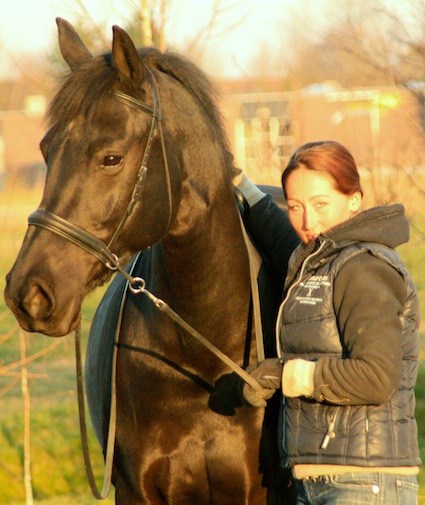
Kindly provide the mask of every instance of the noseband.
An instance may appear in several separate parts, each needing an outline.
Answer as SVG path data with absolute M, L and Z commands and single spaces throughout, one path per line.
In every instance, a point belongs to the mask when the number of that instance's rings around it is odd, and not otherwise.
M 151 81 L 153 93 L 153 108 L 133 97 L 116 90 L 114 94 L 116 99 L 125 104 L 138 109 L 148 114 L 152 117 L 148 139 L 131 197 L 124 214 L 119 223 L 108 245 L 93 235 L 68 221 L 47 210 L 38 209 L 29 216 L 27 224 L 44 228 L 68 240 L 96 257 L 110 269 L 115 271 L 119 266 L 118 256 L 111 251 L 112 245 L 121 234 L 128 219 L 131 215 L 135 206 L 141 195 L 144 180 L 147 174 L 149 157 L 153 142 L 157 132 L 159 133 L 165 170 L 169 211 L 166 229 L 170 226 L 172 215 L 172 196 L 170 174 L 162 126 L 162 116 L 157 85 L 153 74 L 150 69 L 146 69 Z

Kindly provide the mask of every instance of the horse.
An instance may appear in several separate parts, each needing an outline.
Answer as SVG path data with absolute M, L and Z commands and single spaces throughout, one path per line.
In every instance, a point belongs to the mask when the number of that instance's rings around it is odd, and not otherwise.
M 29 218 L 29 226 L 17 258 L 7 277 L 5 299 L 23 329 L 59 338 L 79 327 L 82 300 L 89 292 L 109 281 L 117 267 L 131 263 L 134 275 L 143 281 L 156 296 L 236 363 L 244 367 L 257 361 L 256 348 L 252 343 L 251 293 L 248 255 L 232 188 L 232 178 L 237 172 L 225 132 L 214 82 L 184 56 L 147 47 L 137 49 L 126 31 L 114 25 L 111 51 L 94 58 L 70 23 L 57 17 L 60 51 L 70 70 L 52 100 L 47 113 L 48 129 L 40 145 L 48 170 L 40 206 Z M 109 317 L 116 309 L 123 285 L 117 274 L 97 312 L 90 336 L 86 368 L 88 401 L 96 434 L 105 453 L 108 423 L 111 351 L 116 347 L 116 432 L 112 477 L 117 505 L 195 504 L 252 505 L 291 503 L 292 497 L 278 462 L 277 443 L 266 438 L 274 429 L 267 428 L 265 410 L 244 405 L 237 391 L 241 381 L 223 380 L 233 376 L 225 365 L 145 296 L 127 291 L 119 326 L 119 342 L 103 335 L 116 333 Z M 136 262 L 128 263 L 139 252 Z

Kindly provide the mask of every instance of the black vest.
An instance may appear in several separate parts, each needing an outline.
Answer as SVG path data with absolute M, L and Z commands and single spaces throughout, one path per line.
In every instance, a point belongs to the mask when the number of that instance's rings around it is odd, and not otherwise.
M 417 436 L 417 427 L 414 415 L 415 405 L 414 390 L 418 366 L 418 331 L 415 322 L 418 316 L 418 300 L 412 280 L 397 252 L 385 246 L 362 242 L 349 246 L 336 255 L 322 260 L 313 273 L 307 266 L 318 255 L 314 253 L 303 262 L 300 278 L 292 284 L 281 306 L 277 323 L 278 345 L 287 360 L 295 357 L 311 360 L 326 356 L 348 357 L 348 352 L 338 331 L 333 302 L 334 279 L 346 261 L 358 254 L 368 252 L 388 263 L 399 272 L 405 282 L 407 295 L 404 310 L 400 317 L 403 331 L 403 356 L 401 380 L 398 389 L 387 403 L 380 405 L 356 405 L 344 406 L 322 403 L 306 398 L 284 398 L 281 421 L 281 453 L 283 466 L 292 466 L 296 464 L 327 464 L 367 466 L 415 466 L 420 464 Z M 329 440 L 325 440 L 331 426 L 336 435 Z

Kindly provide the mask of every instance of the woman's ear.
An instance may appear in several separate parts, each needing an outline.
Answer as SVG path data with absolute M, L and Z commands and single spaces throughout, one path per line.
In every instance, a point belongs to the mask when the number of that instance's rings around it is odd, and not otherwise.
M 350 208 L 351 212 L 356 213 L 358 212 L 362 201 L 362 196 L 360 192 L 354 192 L 350 197 Z

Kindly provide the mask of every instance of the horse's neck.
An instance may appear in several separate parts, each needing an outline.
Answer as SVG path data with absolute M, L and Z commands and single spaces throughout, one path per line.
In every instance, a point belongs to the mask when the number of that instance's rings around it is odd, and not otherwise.
M 246 249 L 235 203 L 229 189 L 225 197 L 209 203 L 208 208 L 202 200 L 184 203 L 172 231 L 164 240 L 159 250 L 158 263 L 163 270 L 163 275 L 167 278 L 169 293 L 181 311 L 197 312 L 204 317 L 208 317 L 205 311 L 214 308 L 215 313 L 225 317 L 230 312 L 244 309 L 249 295 L 249 270 Z
M 185 321 L 232 359 L 238 362 L 243 360 L 250 302 L 250 286 L 248 257 L 235 202 L 229 190 L 224 199 L 208 206 L 200 202 L 183 202 L 182 209 L 168 235 L 152 248 L 146 256 L 144 262 L 144 270 L 139 273 L 146 277 L 147 286 L 155 295 L 162 299 Z M 155 335 L 149 345 L 159 349 L 169 349 L 172 341 L 174 352 L 180 350 L 179 360 L 183 363 L 186 359 L 193 363 L 201 363 L 214 375 L 216 368 L 222 366 L 221 362 L 201 345 L 194 345 L 193 338 L 182 338 L 182 333 L 171 319 L 164 318 L 159 326 L 155 316 L 159 312 L 153 312 L 154 317 L 147 317 L 146 324 L 153 325 L 152 332 L 144 332 L 145 338 Z M 137 313 L 134 313 L 133 322 L 138 318 Z

